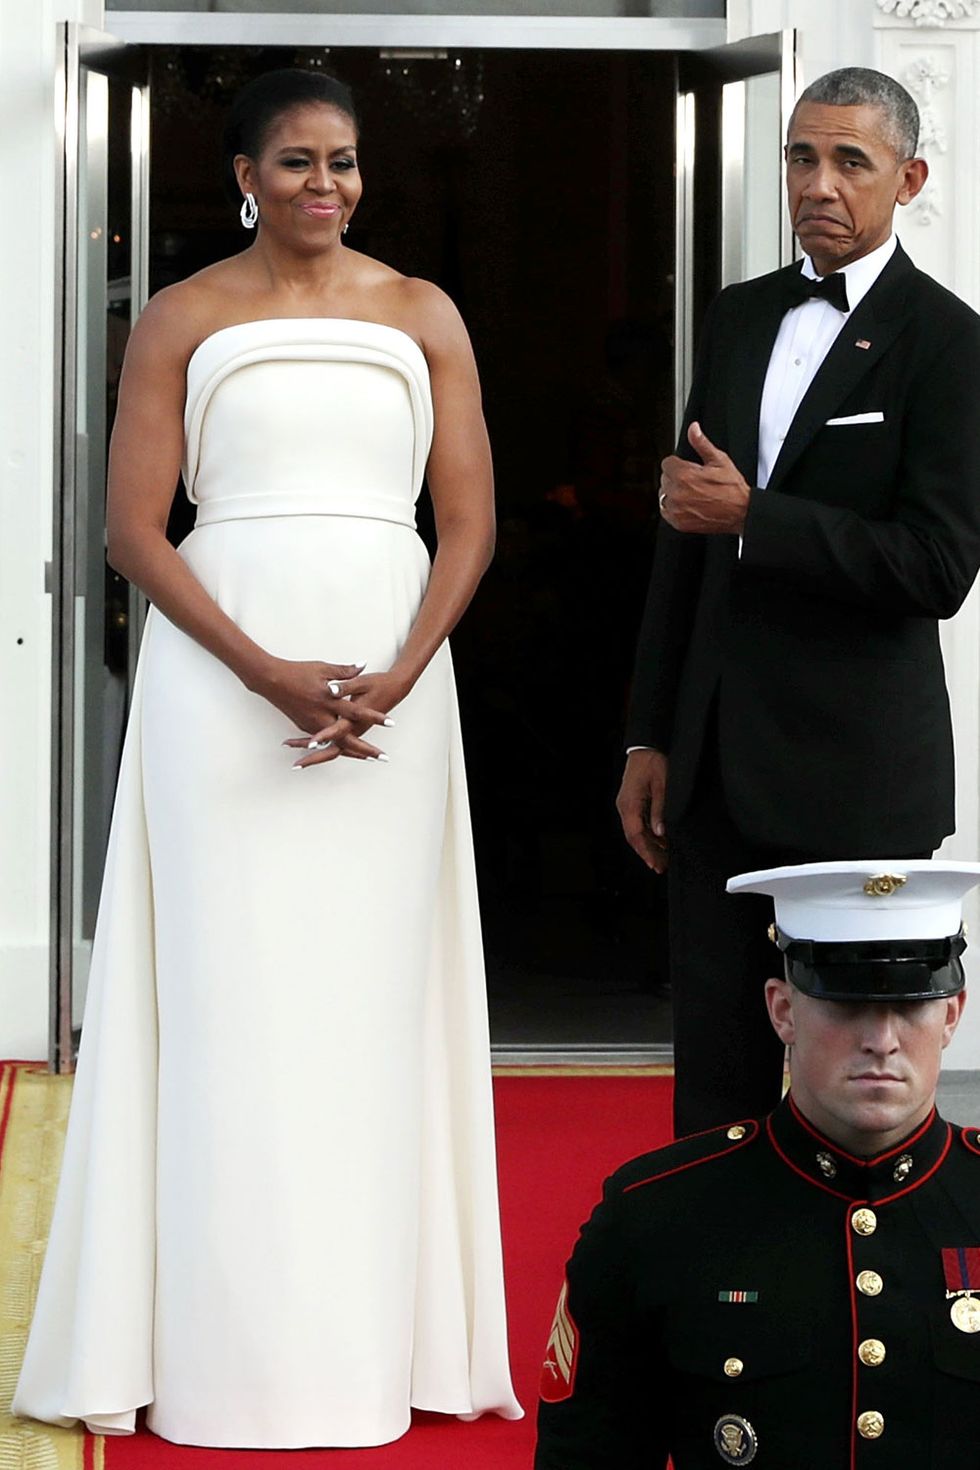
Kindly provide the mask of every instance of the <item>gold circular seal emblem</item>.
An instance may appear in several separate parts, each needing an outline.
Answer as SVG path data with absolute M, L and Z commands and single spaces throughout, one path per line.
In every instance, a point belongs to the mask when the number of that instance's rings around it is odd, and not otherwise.
M 856 1284 L 859 1291 L 866 1296 L 877 1296 L 883 1289 L 883 1279 L 877 1272 L 870 1270 L 862 1270 L 856 1278 Z
M 740 1376 L 744 1368 L 744 1364 L 742 1360 L 736 1357 L 729 1357 L 724 1364 L 724 1372 L 728 1377 L 733 1378 Z
M 880 1366 L 886 1358 L 886 1348 L 880 1340 L 874 1339 L 866 1339 L 859 1345 L 858 1352 L 859 1359 L 865 1366 L 874 1367 Z
M 757 1436 L 751 1424 L 741 1416 L 731 1414 L 720 1417 L 714 1429 L 714 1444 L 721 1458 L 726 1464 L 737 1466 L 747 1464 L 755 1458 L 758 1446 Z
M 862 1207 L 856 1210 L 851 1218 L 852 1227 L 858 1235 L 869 1236 L 877 1229 L 877 1218 L 875 1212 L 869 1208 Z
M 977 1333 L 980 1329 L 980 1298 L 969 1296 L 955 1298 L 950 1309 L 950 1316 L 955 1327 L 962 1332 L 969 1334 Z
M 747 1129 L 742 1125 L 734 1125 L 727 1130 L 727 1138 L 733 1141 L 737 1141 L 741 1139 L 745 1136 Z

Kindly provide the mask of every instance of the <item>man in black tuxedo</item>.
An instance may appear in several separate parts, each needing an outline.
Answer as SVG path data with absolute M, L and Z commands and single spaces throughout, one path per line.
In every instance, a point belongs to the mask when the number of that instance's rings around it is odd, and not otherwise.
M 938 627 L 966 598 L 980 561 L 980 317 L 913 266 L 891 232 L 894 206 L 912 201 L 926 182 L 927 164 L 916 156 L 919 114 L 909 93 L 881 73 L 850 67 L 821 78 L 803 93 L 790 121 L 786 151 L 788 205 L 804 262 L 721 292 L 706 318 L 678 453 L 664 461 L 660 498 L 663 519 L 640 637 L 627 734 L 630 751 L 617 804 L 627 839 L 652 870 L 668 871 L 676 1085 L 675 1125 L 679 1135 L 771 1111 L 780 1098 L 783 1049 L 768 1024 L 759 984 L 771 968 L 768 899 L 725 896 L 725 874 L 839 856 L 928 855 L 954 827 L 952 734 Z

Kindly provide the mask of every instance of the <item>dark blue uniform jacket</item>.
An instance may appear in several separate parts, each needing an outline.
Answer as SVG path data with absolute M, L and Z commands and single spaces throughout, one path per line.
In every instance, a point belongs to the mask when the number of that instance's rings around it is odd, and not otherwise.
M 751 1464 L 758 1470 L 974 1470 L 980 1468 L 980 1331 L 964 1330 L 980 1318 L 963 1309 L 948 1291 L 980 1287 L 980 1132 L 950 1126 L 936 1114 L 898 1147 L 871 1161 L 851 1157 L 813 1129 L 788 1097 L 771 1117 L 696 1136 L 636 1159 L 612 1175 L 572 1254 L 543 1369 L 536 1470 L 662 1470 L 671 1455 L 676 1470 L 718 1470 L 723 1464 Z

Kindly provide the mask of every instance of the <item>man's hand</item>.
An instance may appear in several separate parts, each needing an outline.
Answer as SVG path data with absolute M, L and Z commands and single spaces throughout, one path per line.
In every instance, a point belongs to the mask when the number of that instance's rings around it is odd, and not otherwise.
M 664 520 L 679 532 L 707 534 L 727 533 L 742 535 L 749 501 L 750 487 L 727 454 L 711 443 L 696 421 L 688 429 L 688 441 L 703 462 L 699 465 L 672 455 L 663 460 L 660 496 L 660 511 Z
M 650 869 L 662 874 L 667 868 L 667 845 L 663 815 L 667 779 L 668 759 L 663 753 L 652 749 L 640 749 L 629 754 L 616 804 L 626 840 Z

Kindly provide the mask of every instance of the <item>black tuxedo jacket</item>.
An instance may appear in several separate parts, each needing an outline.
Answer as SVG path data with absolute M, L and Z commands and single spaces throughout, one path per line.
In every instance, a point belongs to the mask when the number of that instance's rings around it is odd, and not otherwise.
M 690 801 L 712 709 L 716 701 L 721 768 L 730 814 L 747 840 L 819 856 L 902 854 L 933 849 L 954 827 L 952 732 L 937 623 L 961 607 L 980 563 L 980 317 L 912 264 L 899 246 L 878 279 L 849 317 L 799 407 L 765 490 L 752 489 L 740 559 L 735 536 L 681 534 L 662 523 L 639 641 L 626 743 L 653 746 L 670 755 L 666 821 L 677 823 Z M 782 282 L 796 266 L 723 290 L 707 314 L 678 453 L 694 458 L 685 436 L 692 419 L 731 457 L 751 486 L 756 480 L 760 400 L 772 347 L 787 303 Z M 882 421 L 833 425 L 828 420 L 881 413 Z

